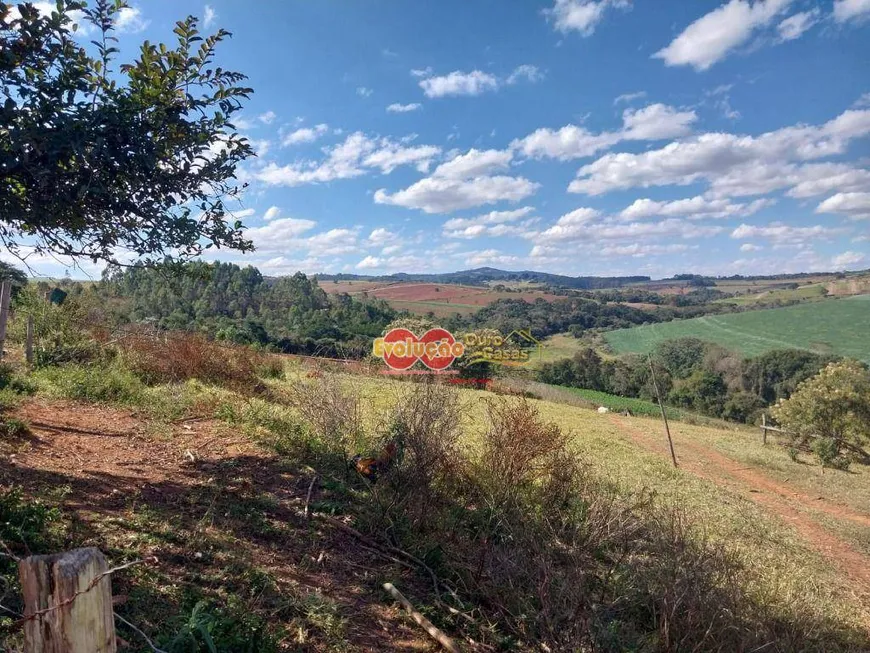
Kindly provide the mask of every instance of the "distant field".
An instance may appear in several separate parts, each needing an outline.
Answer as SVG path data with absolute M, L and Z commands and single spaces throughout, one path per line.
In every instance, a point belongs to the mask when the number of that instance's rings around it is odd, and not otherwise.
M 747 356 L 754 356 L 774 349 L 795 348 L 846 356 L 870 362 L 870 294 L 840 299 L 829 299 L 777 309 L 770 309 L 676 321 L 613 331 L 604 335 L 608 343 L 617 353 L 646 353 L 663 341 L 686 336 L 693 336 L 722 346 Z
M 629 410 L 632 414 L 653 417 L 657 417 L 661 414 L 659 404 L 635 398 L 627 398 L 593 390 L 574 388 L 564 388 L 567 390 L 591 402 L 607 408 L 613 411 L 620 411 Z M 669 418 L 680 420 L 684 414 L 676 408 L 666 407 L 666 413 Z
M 520 299 L 531 302 L 539 298 L 552 301 L 560 298 L 555 295 L 532 289 L 510 292 L 504 291 L 500 292 L 488 287 L 466 286 L 451 284 L 411 283 L 384 283 L 365 281 L 323 281 L 320 286 L 328 293 L 347 293 L 353 295 L 361 295 L 365 293 L 368 297 L 382 299 L 398 310 L 406 310 L 419 314 L 425 314 L 431 311 L 439 318 L 457 313 L 466 314 L 471 313 L 500 299 Z

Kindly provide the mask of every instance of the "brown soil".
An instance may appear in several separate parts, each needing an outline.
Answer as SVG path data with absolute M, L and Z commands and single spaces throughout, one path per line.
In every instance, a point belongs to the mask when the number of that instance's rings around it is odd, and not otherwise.
M 426 583 L 412 572 L 381 559 L 350 536 L 320 520 L 305 521 L 304 507 L 311 476 L 290 468 L 279 458 L 223 424 L 208 420 L 174 423 L 163 432 L 135 413 L 112 408 L 65 401 L 33 399 L 12 412 L 30 425 L 30 435 L 12 447 L 6 444 L 0 452 L 0 485 L 20 485 L 27 493 L 40 495 L 68 487 L 62 506 L 78 534 L 86 533 L 85 543 L 77 536 L 74 546 L 91 545 L 111 550 L 118 542 L 138 532 L 126 521 L 140 506 L 174 518 L 180 515 L 207 530 L 228 536 L 236 547 L 232 554 L 244 556 L 276 578 L 279 587 L 297 595 L 318 592 L 338 605 L 343 618 L 347 619 L 348 651 L 435 651 L 430 641 L 380 589 L 380 583 L 389 578 L 410 597 Z M 266 518 L 292 530 L 292 535 L 277 543 L 232 530 L 231 522 L 220 523 L 223 506 L 238 506 L 267 496 Z M 217 554 L 213 559 L 157 541 L 152 547 L 136 552 L 142 556 L 156 555 L 159 569 L 182 583 L 192 569 L 203 576 L 222 572 Z M 304 646 L 288 642 L 288 650 L 323 650 L 316 637 Z M 159 624 L 137 623 L 139 627 L 153 635 L 159 630 Z M 127 589 L 125 577 L 116 581 L 116 591 Z M 213 496 L 210 507 L 196 502 L 204 496 Z M 126 631 L 123 636 L 136 641 L 136 636 Z M 216 501 L 221 508 L 212 512 Z
M 863 526 L 870 526 L 870 514 L 857 512 L 848 507 L 831 502 L 821 497 L 812 497 L 766 476 L 756 469 L 751 468 L 699 443 L 682 439 L 675 445 L 679 467 L 712 482 L 735 489 L 791 526 L 814 548 L 841 568 L 851 579 L 861 581 L 862 593 L 870 599 L 870 558 L 827 530 L 811 513 L 821 513 L 841 520 L 852 521 Z M 611 419 L 619 429 L 641 447 L 664 456 L 670 456 L 664 437 L 659 438 L 631 426 L 625 418 L 611 414 Z

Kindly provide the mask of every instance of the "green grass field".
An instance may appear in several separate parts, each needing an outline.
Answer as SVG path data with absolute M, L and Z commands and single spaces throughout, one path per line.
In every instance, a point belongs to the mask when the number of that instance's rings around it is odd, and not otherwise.
M 628 410 L 634 415 L 639 415 L 653 417 L 660 417 L 660 409 L 658 404 L 640 399 L 622 397 L 598 391 L 578 388 L 564 388 L 567 390 L 589 401 L 617 412 Z M 668 418 L 680 420 L 684 414 L 679 410 L 674 408 L 666 407 Z
M 718 316 L 708 316 L 613 331 L 605 334 L 606 341 L 616 353 L 647 353 L 662 341 L 689 336 L 712 342 L 747 356 L 754 356 L 775 349 L 794 348 L 839 355 L 870 362 L 870 294 L 840 299 L 831 299 L 783 308 L 752 311 Z

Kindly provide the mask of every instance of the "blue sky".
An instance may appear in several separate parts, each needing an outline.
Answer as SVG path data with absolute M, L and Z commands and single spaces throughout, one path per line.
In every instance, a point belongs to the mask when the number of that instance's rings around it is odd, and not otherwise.
M 219 54 L 220 65 L 246 73 L 255 92 L 237 124 L 260 155 L 240 172 L 250 186 L 238 210 L 258 250 L 247 257 L 225 252 L 218 258 L 256 265 L 266 274 L 345 272 L 366 274 L 449 271 L 488 265 L 508 269 L 533 269 L 575 275 L 645 274 L 657 278 L 683 272 L 731 275 L 868 268 L 870 257 L 870 0 L 525 0 L 351 1 L 325 0 L 191 1 L 150 0 L 134 3 L 124 17 L 121 50 L 128 56 L 139 41 L 170 41 L 173 22 L 189 13 L 205 18 L 209 31 L 223 26 L 234 34 Z M 57 275 L 60 266 L 44 260 L 37 271 Z

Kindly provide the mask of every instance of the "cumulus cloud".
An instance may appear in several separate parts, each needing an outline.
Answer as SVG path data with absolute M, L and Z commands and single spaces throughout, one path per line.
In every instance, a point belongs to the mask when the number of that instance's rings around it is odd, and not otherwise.
M 836 22 L 843 23 L 854 20 L 859 21 L 867 20 L 870 16 L 870 0 L 835 0 L 833 11 L 833 15 Z
M 752 215 L 762 209 L 773 204 L 773 200 L 762 199 L 746 204 L 734 203 L 724 198 L 709 198 L 702 196 L 696 196 L 691 198 L 669 201 L 654 201 L 646 198 L 637 200 L 619 214 L 621 219 L 629 221 L 654 217 L 684 217 L 689 219 L 726 218 L 737 216 L 745 217 Z
M 494 75 L 477 70 L 471 72 L 455 71 L 443 76 L 424 77 L 419 83 L 426 96 L 432 98 L 438 98 L 450 96 L 476 96 L 488 91 L 495 91 L 499 86 L 499 81 Z
M 576 125 L 568 125 L 557 130 L 542 127 L 524 138 L 515 140 L 510 147 L 530 158 L 554 158 L 563 161 L 590 156 L 626 140 L 659 140 L 685 136 L 691 132 L 691 125 L 697 121 L 697 114 L 691 110 L 681 110 L 662 104 L 653 104 L 641 109 L 626 109 L 623 113 L 623 127 L 618 131 L 595 133 Z
M 358 263 L 357 262 L 356 268 L 361 269 L 376 269 L 382 266 L 384 262 L 383 259 L 374 256 L 368 255 Z
M 840 270 L 853 268 L 866 260 L 866 256 L 862 253 L 853 251 L 846 251 L 832 258 L 831 263 L 834 268 Z
M 520 260 L 518 256 L 505 254 L 495 249 L 488 249 L 480 251 L 470 252 L 466 255 L 465 264 L 470 267 L 477 267 L 499 265 L 503 266 L 515 264 Z
M 775 222 L 765 226 L 742 224 L 731 232 L 731 239 L 761 239 L 768 240 L 777 246 L 805 246 L 813 243 L 821 239 L 829 239 L 835 236 L 843 234 L 846 230 L 818 225 L 807 227 L 802 227 L 790 225 L 780 222 Z
M 509 150 L 478 150 L 473 148 L 464 154 L 456 155 L 453 159 L 439 165 L 433 173 L 433 177 L 453 179 L 464 179 L 486 175 L 496 171 L 507 169 L 514 154 Z
M 322 123 L 313 127 L 307 128 L 301 128 L 291 132 L 282 137 L 281 144 L 286 147 L 298 144 L 314 142 L 327 133 L 329 128 L 327 124 Z
M 870 192 L 853 192 L 849 193 L 838 193 L 820 203 L 816 210 L 816 213 L 828 213 L 845 215 L 854 220 L 870 219 Z
M 270 110 L 260 115 L 256 118 L 262 123 L 267 125 L 272 124 L 277 117 L 277 114 L 273 111 Z
M 375 203 L 388 204 L 419 209 L 427 213 L 445 213 L 504 201 L 511 202 L 518 202 L 534 194 L 540 185 L 522 177 L 498 176 L 487 176 L 464 180 L 432 177 L 425 178 L 405 189 L 390 195 L 383 188 L 376 191 L 374 197 Z
M 564 33 L 575 31 L 586 37 L 594 33 L 595 29 L 602 19 L 609 8 L 627 8 L 631 6 L 630 0 L 556 0 L 553 7 L 544 11 L 545 16 L 552 22 L 557 30 Z
M 767 26 L 778 16 L 785 12 L 794 0 L 757 0 L 751 3 L 746 0 L 731 0 L 698 19 L 690 25 L 666 47 L 655 53 L 652 57 L 662 59 L 669 66 L 689 65 L 699 71 L 703 71 L 725 58 L 735 49 L 748 42 L 756 31 Z
M 532 236 L 535 243 L 541 245 L 550 245 L 579 242 L 589 245 L 609 241 L 630 241 L 654 239 L 690 239 L 713 236 L 723 232 L 722 226 L 703 225 L 676 218 L 670 218 L 657 222 L 643 222 L 625 223 L 611 219 L 597 220 L 599 213 L 591 209 L 584 209 L 571 212 L 563 216 L 554 225 Z
M 799 167 L 796 163 L 843 154 L 853 140 L 870 134 L 870 111 L 848 110 L 836 118 L 820 126 L 797 125 L 756 136 L 737 135 L 725 133 L 706 133 L 693 138 L 671 143 L 660 149 L 637 153 L 610 153 L 581 168 L 568 191 L 595 195 L 619 189 L 671 185 L 685 185 L 708 180 L 713 192 L 720 195 L 743 195 L 762 194 L 790 186 L 805 197 L 812 185 L 823 183 L 822 173 L 836 172 L 851 186 L 862 183 L 865 174 L 844 164 L 811 164 Z
M 386 108 L 387 112 L 396 113 L 406 113 L 416 111 L 422 109 L 422 104 L 418 103 L 411 103 L 407 104 L 393 103 Z
M 206 4 L 204 8 L 203 21 L 203 26 L 208 29 L 213 24 L 217 17 L 217 15 L 215 11 L 211 5 Z
M 315 227 L 316 223 L 312 220 L 291 218 L 274 219 L 265 226 L 248 228 L 245 232 L 246 237 L 252 240 L 257 250 L 263 252 L 278 252 L 285 251 L 294 246 L 299 244 L 301 235 Z
M 527 232 L 529 226 L 535 219 L 529 219 L 530 214 L 534 212 L 534 207 L 524 207 L 519 209 L 507 211 L 495 211 L 472 218 L 456 218 L 446 221 L 443 226 L 443 235 L 449 238 L 471 239 L 485 236 L 494 237 L 513 235 L 522 235 Z
M 750 243 L 745 243 L 740 246 L 740 251 L 745 252 L 751 252 L 762 251 L 765 247 Z
M 281 166 L 270 162 L 256 173 L 256 178 L 270 185 L 296 186 L 306 184 L 324 183 L 340 179 L 347 179 L 362 176 L 373 170 L 388 174 L 398 167 L 406 165 L 413 165 L 423 172 L 427 170 L 431 159 L 442 151 L 438 147 L 424 145 L 409 147 L 402 143 L 395 142 L 388 138 L 371 137 L 361 132 L 356 132 L 347 136 L 344 142 L 330 148 L 325 148 L 326 159 L 321 161 L 303 161 Z

